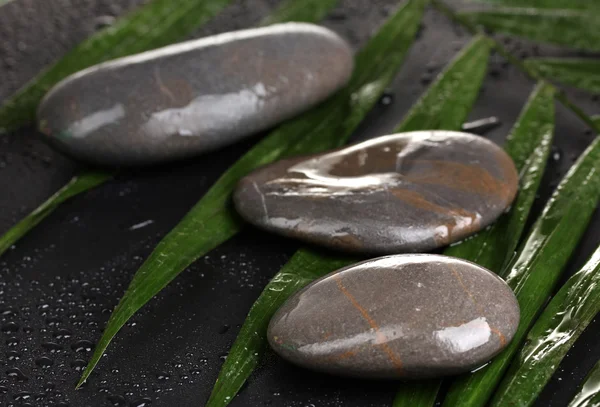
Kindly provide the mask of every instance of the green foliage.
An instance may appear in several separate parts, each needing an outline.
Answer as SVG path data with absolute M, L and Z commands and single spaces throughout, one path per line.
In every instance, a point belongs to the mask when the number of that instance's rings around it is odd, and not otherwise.
M 525 61 L 526 66 L 534 69 L 545 77 L 562 83 L 568 85 L 592 92 L 600 93 L 600 60 L 585 58 L 568 59 L 564 58 L 532 58 Z
M 571 277 L 561 288 L 538 318 L 535 324 L 528 333 L 526 341 L 504 377 L 502 382 L 495 394 L 490 405 L 495 406 L 515 405 L 524 406 L 532 405 L 537 397 L 558 367 L 563 358 L 583 331 L 600 311 L 600 246 L 580 271 Z
M 549 43 L 572 48 L 591 51 L 600 51 L 600 31 L 598 27 L 600 23 L 600 12 L 591 12 L 587 10 L 548 9 L 504 8 L 495 8 L 487 11 L 459 13 L 473 23 L 482 25 L 493 31 L 512 35 L 544 43 Z
M 500 274 L 514 291 L 520 304 L 521 318 L 519 327 L 513 339 L 508 346 L 485 367 L 471 374 L 466 374 L 453 383 L 444 402 L 444 406 L 472 407 L 485 405 L 505 372 L 514 355 L 519 349 L 532 323 L 554 288 L 563 271 L 566 264 L 584 232 L 600 198 L 600 138 L 597 138 L 580 157 L 560 183 L 538 219 L 532 227 L 530 234 L 520 247 L 514 261 Z
M 600 362 L 598 362 L 586 377 L 582 386 L 577 394 L 570 403 L 568 407 L 600 407 Z

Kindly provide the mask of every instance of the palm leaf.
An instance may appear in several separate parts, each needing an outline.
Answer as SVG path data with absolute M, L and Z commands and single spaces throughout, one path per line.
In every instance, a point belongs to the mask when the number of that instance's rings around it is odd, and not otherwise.
M 322 20 L 336 5 L 340 0 L 308 0 L 304 1 L 292 0 L 287 0 L 261 22 L 261 25 L 270 25 L 285 21 L 306 22 L 314 22 Z
M 207 407 L 223 406 L 231 400 L 257 365 L 266 348 L 266 332 L 269 321 L 275 312 L 289 296 L 312 281 L 334 270 L 356 261 L 356 259 L 304 249 L 300 249 L 268 284 L 252 307 L 223 365 Z M 396 131 L 443 128 L 448 129 L 459 129 L 475 101 L 485 73 L 490 50 L 490 45 L 486 38 L 479 37 L 466 47 L 414 106 Z
M 582 386 L 577 394 L 569 404 L 568 407 L 600 407 L 600 362 L 598 362 L 586 377 Z
M 0 130 L 10 130 L 35 121 L 36 107 L 46 92 L 59 81 L 78 71 L 101 62 L 163 46 L 180 40 L 205 23 L 227 5 L 231 0 L 154 0 L 128 16 L 118 20 L 116 24 L 97 33 L 84 41 L 64 56 L 56 63 L 31 80 L 0 108 Z
M 600 93 L 600 60 L 577 58 L 573 59 L 559 58 L 532 58 L 526 60 L 525 63 L 529 68 L 534 69 L 546 78 L 554 80 L 558 82 L 592 92 Z
M 600 23 L 600 12 L 582 10 L 519 8 L 496 8 L 488 11 L 458 13 L 461 17 L 467 19 L 472 23 L 479 24 L 494 31 L 521 37 L 535 41 L 591 51 L 600 51 L 600 31 L 598 27 Z
M 578 242 L 586 229 L 600 198 L 600 138 L 597 138 L 570 169 L 557 188 L 534 225 L 527 239 L 521 246 L 513 262 L 500 273 L 515 293 L 520 304 L 521 316 L 519 327 L 510 344 L 485 367 L 474 373 L 465 375 L 455 381 L 450 388 L 443 406 L 457 406 L 466 407 L 483 406 L 487 402 L 515 354 L 521 345 L 535 317 L 554 288 Z
M 552 299 L 529 332 L 525 344 L 511 365 L 500 386 L 492 398 L 491 406 L 517 405 L 522 406 L 531 406 L 549 380 L 570 348 L 600 310 L 600 246 L 581 270 L 571 277 Z
M 429 407 L 434 406 L 442 381 L 438 379 L 433 379 L 425 381 L 417 381 L 403 384 L 397 393 L 392 404 L 392 407 Z
M 32 229 L 64 202 L 72 197 L 103 183 L 112 177 L 112 173 L 97 172 L 91 171 L 74 177 L 62 188 L 53 195 L 41 205 L 5 233 L 4 235 L 0 236 L 0 256 L 31 229 Z
M 168 235 L 163 239 L 136 273 L 127 291 L 114 311 L 87 367 L 82 376 L 79 385 L 85 381 L 101 357 L 112 339 L 130 317 L 188 266 L 194 261 L 239 232 L 242 225 L 230 204 L 230 195 L 238 180 L 253 169 L 287 155 L 320 151 L 343 143 L 353 129 L 366 115 L 391 81 L 404 58 L 417 29 L 426 0 L 412 0 L 386 24 L 381 32 L 357 58 L 356 68 L 348 86 L 338 94 L 320 106 L 278 128 L 259 143 L 229 169 Z
M 513 160 L 520 175 L 520 191 L 509 212 L 501 216 L 495 223 L 473 237 L 446 249 L 443 254 L 471 261 L 496 272 L 500 272 L 505 264 L 509 261 L 520 239 L 544 171 L 552 143 L 554 127 L 554 90 L 548 84 L 540 83 L 534 90 L 509 136 L 503 148 Z M 421 384 L 402 385 L 393 405 L 411 405 L 412 395 Z M 434 406 L 429 400 L 435 401 L 436 395 L 419 390 L 417 393 L 422 401 L 418 406 L 423 407 Z M 425 386 L 436 393 L 439 387 L 434 389 L 430 383 Z

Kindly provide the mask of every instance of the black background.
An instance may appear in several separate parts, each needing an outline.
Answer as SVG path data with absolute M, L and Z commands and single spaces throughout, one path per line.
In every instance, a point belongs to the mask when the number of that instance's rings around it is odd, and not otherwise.
M 0 260 L 0 405 L 108 406 L 112 405 L 193 406 L 202 405 L 207 399 L 222 362 L 254 300 L 271 277 L 298 247 L 297 243 L 250 228 L 194 264 L 137 314 L 115 339 L 86 386 L 78 391 L 73 390 L 82 366 L 91 353 L 85 350 L 98 340 L 110 314 L 142 260 L 231 163 L 253 144 L 256 138 L 216 153 L 159 167 L 124 171 L 113 181 L 68 201 Z M 16 0 L 0 8 L 0 100 L 4 99 L 42 69 L 95 30 L 109 16 L 119 16 L 139 4 L 141 0 Z M 231 406 L 389 406 L 399 383 L 340 379 L 298 369 L 270 354 Z M 64 184 L 77 171 L 77 164 L 46 146 L 32 127 L 0 136 L 0 234 Z M 418 39 L 389 93 L 394 103 L 378 105 L 354 136 L 354 141 L 385 134 L 395 126 L 433 77 L 468 40 L 468 36 L 435 11 L 428 10 Z M 484 135 L 501 144 L 534 84 L 500 58 L 493 55 L 485 85 L 470 119 L 498 116 L 504 125 Z M 600 356 L 600 320 L 595 320 L 578 341 L 538 400 L 538 406 L 564 406 L 571 399 L 584 376 Z M 570 111 L 557 104 L 556 142 L 535 207 L 536 215 L 562 175 L 595 136 Z M 358 49 L 393 9 L 398 1 L 342 1 L 323 23 L 341 34 Z M 254 25 L 280 2 L 275 0 L 237 0 L 191 38 Z M 568 276 L 583 264 L 599 240 L 600 216 L 595 216 L 568 268 Z M 559 55 L 563 51 L 502 39 L 518 55 Z M 569 90 L 569 95 L 589 114 L 600 113 L 598 101 L 585 92 Z M 16 366 L 28 379 L 20 381 L 10 375 Z M 130 227 L 149 220 L 153 223 L 133 231 Z M 48 341 L 59 344 L 54 351 Z

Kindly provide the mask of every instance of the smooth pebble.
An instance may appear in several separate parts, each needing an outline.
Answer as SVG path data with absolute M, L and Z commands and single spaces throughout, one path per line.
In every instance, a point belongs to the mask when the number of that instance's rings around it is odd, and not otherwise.
M 446 131 L 419 131 L 383 136 L 348 147 L 310 157 L 296 157 L 280 161 L 257 170 L 241 180 L 234 194 L 235 206 L 243 218 L 257 226 L 270 231 L 332 248 L 355 252 L 390 254 L 431 250 L 464 239 L 489 225 L 509 207 L 518 190 L 518 174 L 511 159 L 500 147 L 481 137 L 465 133 Z
M 315 281 L 288 299 L 272 318 L 268 331 L 268 339 L 271 346 L 280 356 L 295 364 L 315 370 L 338 375 L 366 378 L 426 378 L 457 374 L 478 368 L 487 362 L 510 342 L 518 326 L 520 316 L 518 303 L 513 293 L 504 281 L 489 271 L 475 264 L 448 256 L 408 254 L 383 257 L 362 262 L 337 271 Z
M 103 165 L 124 166 L 156 163 L 194 155 L 217 149 L 269 128 L 319 103 L 345 84 L 353 71 L 353 56 L 349 45 L 335 33 L 325 28 L 305 23 L 288 23 L 233 32 L 181 43 L 96 65 L 70 76 L 58 84 L 45 96 L 38 109 L 38 128 L 58 148 L 79 159 Z

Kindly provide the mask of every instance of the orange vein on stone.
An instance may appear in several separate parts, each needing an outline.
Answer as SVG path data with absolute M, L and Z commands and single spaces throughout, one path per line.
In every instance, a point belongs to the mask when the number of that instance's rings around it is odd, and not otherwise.
M 170 99 L 172 103 L 176 103 L 176 98 L 173 94 L 164 84 L 160 76 L 159 69 L 157 66 L 154 70 L 154 75 L 156 82 L 157 85 L 161 93 L 165 95 Z
M 381 333 L 380 329 L 377 323 L 352 295 L 344 286 L 340 276 L 336 275 L 334 278 L 339 289 L 355 308 L 360 312 L 362 316 L 367 322 L 371 328 L 375 331 L 378 344 L 383 350 L 394 365 L 400 376 L 403 376 L 402 363 L 400 359 L 387 344 L 387 337 Z
M 441 237 L 437 235 L 433 238 L 441 245 L 450 243 L 455 238 L 460 239 L 470 234 L 472 229 L 478 226 L 477 214 L 465 210 L 461 208 L 450 208 L 431 202 L 421 193 L 407 189 L 402 189 L 396 188 L 389 191 L 397 198 L 410 205 L 423 210 L 450 216 L 452 217 L 448 222 L 441 224 L 447 228 L 447 235 Z M 472 222 L 456 237 L 454 231 L 458 224 L 456 218 L 469 218 Z
M 481 308 L 468 288 L 467 288 L 462 279 L 459 272 L 455 269 L 453 265 L 449 265 L 450 268 L 454 276 L 455 276 L 462 288 L 469 297 L 477 309 L 481 317 L 485 317 L 485 313 Z M 497 335 L 499 339 L 501 346 L 505 346 L 506 342 L 506 338 L 501 331 L 488 324 L 490 331 Z

